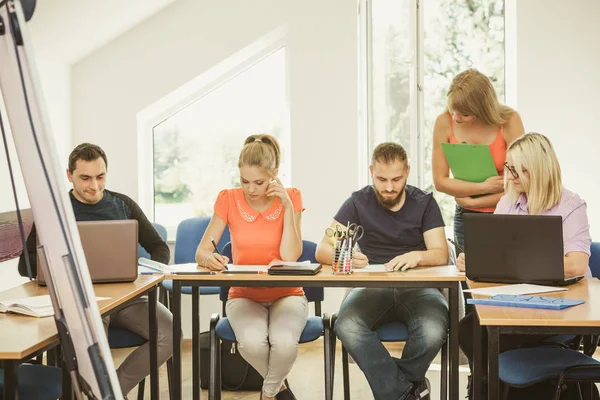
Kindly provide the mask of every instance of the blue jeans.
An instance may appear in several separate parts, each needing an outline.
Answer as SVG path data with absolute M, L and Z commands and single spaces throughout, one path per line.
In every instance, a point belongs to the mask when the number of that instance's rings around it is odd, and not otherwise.
M 438 288 L 354 288 L 341 305 L 335 327 L 335 333 L 367 378 L 375 400 L 402 400 L 406 398 L 414 383 L 422 381 L 431 363 L 447 339 L 448 331 L 448 306 L 446 300 Z M 394 321 L 398 321 L 407 325 L 409 336 L 400 359 L 392 357 L 377 336 L 375 330 L 385 324 Z

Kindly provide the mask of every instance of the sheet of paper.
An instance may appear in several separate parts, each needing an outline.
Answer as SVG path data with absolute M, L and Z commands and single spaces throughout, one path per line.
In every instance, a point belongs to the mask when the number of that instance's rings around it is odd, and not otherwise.
M 536 285 L 530 284 L 516 284 L 512 285 L 508 285 L 484 288 L 481 288 L 464 290 L 464 292 L 469 292 L 473 294 L 492 296 L 499 294 L 510 295 L 517 295 L 532 294 L 562 291 L 568 290 L 567 288 Z
M 227 267 L 229 271 L 241 271 L 245 272 L 250 271 L 261 271 L 268 272 L 268 268 L 270 268 L 266 265 L 240 265 L 228 264 Z
M 167 265 L 163 267 L 163 272 L 167 273 L 170 272 L 192 272 L 201 270 L 197 263 L 193 262 L 195 263 L 189 263 L 175 264 Z
M 167 273 L 180 272 L 191 272 L 198 271 L 200 268 L 196 262 L 188 263 L 174 264 L 168 265 L 141 257 L 138 260 L 138 272 L 155 272 L 169 274 Z
M 389 272 L 391 271 L 387 271 L 384 267 L 384 264 L 370 264 L 363 268 L 355 268 L 354 267 L 353 272 L 357 273 L 378 272 Z

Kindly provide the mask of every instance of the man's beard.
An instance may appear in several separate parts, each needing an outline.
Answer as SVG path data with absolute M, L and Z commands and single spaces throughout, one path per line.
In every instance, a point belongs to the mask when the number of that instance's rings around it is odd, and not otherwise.
M 401 202 L 404 191 L 406 186 L 404 186 L 401 190 L 397 192 L 398 193 L 396 197 L 391 198 L 385 197 L 375 188 L 376 197 L 379 204 L 383 206 L 384 208 L 391 209 L 398 205 Z M 386 192 L 389 193 L 394 193 L 396 192 Z

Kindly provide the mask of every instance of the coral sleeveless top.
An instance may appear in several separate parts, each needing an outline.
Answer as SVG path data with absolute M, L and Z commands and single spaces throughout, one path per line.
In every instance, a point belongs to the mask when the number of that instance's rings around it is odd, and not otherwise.
M 507 146 L 504 140 L 503 135 L 503 128 L 501 125 L 499 131 L 493 142 L 489 146 L 491 153 L 498 175 L 502 176 L 504 172 L 504 164 L 506 161 L 506 152 Z M 450 115 L 450 134 L 449 143 L 454 144 L 459 143 L 454 134 L 452 126 L 452 119 Z M 494 212 L 495 207 L 487 207 L 483 208 L 474 208 L 469 210 L 480 212 Z

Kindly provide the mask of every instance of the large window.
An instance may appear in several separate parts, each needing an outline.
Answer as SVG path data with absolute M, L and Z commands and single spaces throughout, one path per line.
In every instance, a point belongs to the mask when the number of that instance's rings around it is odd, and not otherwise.
M 468 68 L 476 68 L 490 77 L 502 102 L 504 98 L 505 57 L 504 52 L 504 0 L 364 0 L 361 4 L 362 36 L 364 43 L 362 80 L 366 88 L 365 127 L 368 139 L 369 152 L 380 142 L 388 140 L 399 141 L 409 153 L 412 169 L 410 182 L 430 191 L 434 191 L 431 169 L 431 159 L 433 128 L 436 117 L 445 110 L 447 89 L 456 74 Z M 454 201 L 452 197 L 439 193 L 435 193 L 447 224 L 451 224 L 454 211 Z
M 164 225 L 171 231 L 184 219 L 194 216 L 209 216 L 213 214 L 213 205 L 219 191 L 226 188 L 239 187 L 238 156 L 246 136 L 258 133 L 267 133 L 276 137 L 282 148 L 282 162 L 280 168 L 280 177 L 285 185 L 289 186 L 290 159 L 289 154 L 289 125 L 286 74 L 286 47 L 281 47 L 224 79 L 220 76 L 221 83 L 200 94 L 199 97 L 153 127 L 154 199 L 154 221 Z

